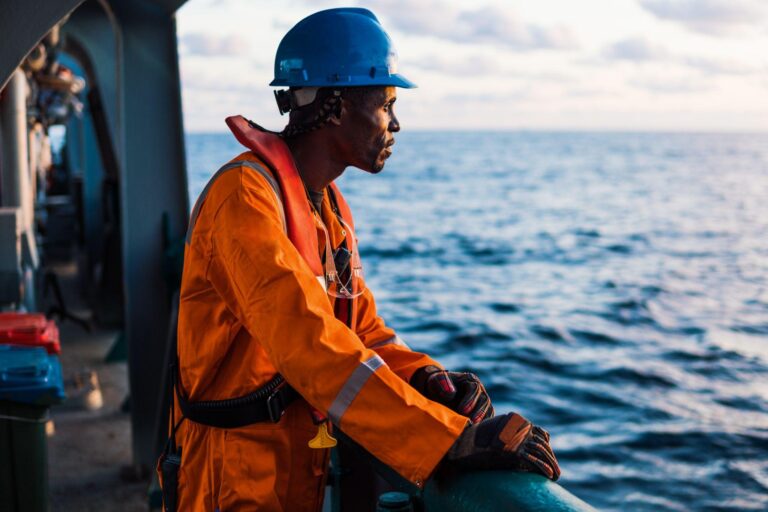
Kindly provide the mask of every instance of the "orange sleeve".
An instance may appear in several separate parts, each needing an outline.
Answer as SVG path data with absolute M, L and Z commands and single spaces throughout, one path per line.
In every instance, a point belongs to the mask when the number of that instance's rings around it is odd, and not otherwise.
M 248 178 L 244 172 L 241 186 L 218 206 L 211 232 L 211 255 L 205 275 L 227 306 L 264 348 L 272 363 L 291 385 L 314 407 L 328 415 L 336 425 L 380 460 L 417 485 L 421 486 L 466 425 L 466 419 L 445 407 L 423 397 L 399 377 L 378 354 L 364 345 L 356 334 L 335 318 L 327 294 L 283 231 L 274 194 L 260 178 Z
M 425 354 L 411 350 L 393 329 L 389 328 L 381 317 L 377 314 L 375 301 L 371 291 L 367 286 L 363 293 L 358 299 L 356 333 L 366 347 L 373 349 L 380 355 L 392 370 L 405 381 L 408 382 L 415 371 L 420 368 L 429 365 L 442 366 Z

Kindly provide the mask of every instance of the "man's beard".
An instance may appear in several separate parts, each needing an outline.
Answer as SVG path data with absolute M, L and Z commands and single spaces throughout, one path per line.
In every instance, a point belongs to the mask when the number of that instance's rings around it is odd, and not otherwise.
M 370 167 L 372 175 L 373 174 L 377 174 L 382 171 L 385 165 L 386 161 L 387 160 L 383 159 L 376 158 Z

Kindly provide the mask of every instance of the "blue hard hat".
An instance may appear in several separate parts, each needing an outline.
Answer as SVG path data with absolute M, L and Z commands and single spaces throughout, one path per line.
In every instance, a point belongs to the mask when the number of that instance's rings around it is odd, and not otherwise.
M 362 8 L 336 8 L 317 12 L 302 20 L 289 31 L 280 42 L 276 55 L 274 71 L 275 77 L 270 86 L 313 87 L 395 86 L 409 89 L 417 86 L 397 72 L 397 53 L 390 38 L 372 12 Z

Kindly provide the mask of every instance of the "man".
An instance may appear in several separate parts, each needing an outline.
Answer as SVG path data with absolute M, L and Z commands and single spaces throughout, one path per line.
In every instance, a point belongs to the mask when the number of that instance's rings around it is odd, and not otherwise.
M 412 351 L 376 313 L 374 299 L 363 279 L 351 211 L 333 182 L 350 165 L 374 174 L 382 171 L 400 127 L 393 110 L 397 87 L 414 87 L 395 70 L 396 56 L 390 40 L 374 15 L 365 9 L 342 8 L 323 11 L 306 18 L 289 31 L 278 48 L 273 85 L 290 87 L 276 95 L 281 112 L 291 111 L 289 124 L 281 134 L 269 133 L 239 116 L 226 120 L 236 137 L 249 149 L 216 172 L 198 200 L 190 220 L 179 307 L 177 400 L 175 436 L 162 465 L 181 462 L 177 473 L 162 472 L 167 506 L 170 487 L 178 491 L 178 510 L 317 510 L 321 507 L 333 427 L 337 427 L 388 466 L 419 487 L 440 468 L 512 468 L 539 472 L 554 480 L 560 475 L 547 433 L 515 413 L 494 418 L 489 397 L 475 375 L 448 372 L 426 355 Z

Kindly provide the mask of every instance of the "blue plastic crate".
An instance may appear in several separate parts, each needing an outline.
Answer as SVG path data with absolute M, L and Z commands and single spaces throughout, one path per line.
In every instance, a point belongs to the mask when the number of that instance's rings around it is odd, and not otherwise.
M 0 345 L 0 400 L 37 405 L 54 405 L 62 402 L 65 397 L 61 366 L 57 356 L 48 354 L 43 347 L 20 347 Z

